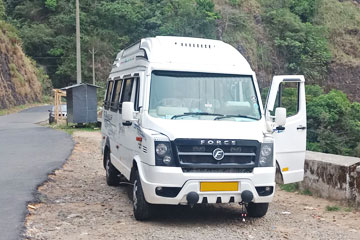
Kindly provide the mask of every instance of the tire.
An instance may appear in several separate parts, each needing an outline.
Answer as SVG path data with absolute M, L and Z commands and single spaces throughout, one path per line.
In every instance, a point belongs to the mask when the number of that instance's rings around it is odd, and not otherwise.
M 146 201 L 144 195 L 140 178 L 138 171 L 137 170 L 134 172 L 133 193 L 133 198 L 132 196 L 133 202 L 133 208 L 134 216 L 136 220 L 141 221 L 146 220 L 150 218 L 152 214 L 153 206 L 147 202 Z
M 49 117 L 49 124 L 52 124 L 54 122 L 54 118 L 53 117 Z
M 120 177 L 120 172 L 111 164 L 110 155 L 110 154 L 107 150 L 105 153 L 105 161 L 106 179 L 107 185 L 112 186 L 118 186 L 120 183 L 121 178 Z
M 248 215 L 248 216 L 256 218 L 258 218 L 262 217 L 266 215 L 268 209 L 269 203 L 256 203 L 250 202 L 246 207 Z

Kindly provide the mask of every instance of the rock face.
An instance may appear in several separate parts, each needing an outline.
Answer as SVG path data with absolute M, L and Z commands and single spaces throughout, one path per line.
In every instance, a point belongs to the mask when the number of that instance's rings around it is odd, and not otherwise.
M 37 77 L 37 70 L 34 64 L 24 54 L 20 46 L 20 42 L 10 25 L 0 21 L 0 109 L 7 108 L 13 106 L 40 101 L 42 97 L 42 86 Z
M 333 88 L 341 90 L 348 94 L 348 95 L 351 100 L 360 102 L 360 96 L 359 91 L 360 93 L 360 66 L 349 66 L 342 64 L 332 64 L 329 69 L 329 73 L 328 78 L 325 86 L 329 89 Z

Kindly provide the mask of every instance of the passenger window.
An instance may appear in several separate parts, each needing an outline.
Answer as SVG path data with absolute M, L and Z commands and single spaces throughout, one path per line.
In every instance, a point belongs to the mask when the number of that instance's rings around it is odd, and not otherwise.
M 132 89 L 131 98 L 131 100 L 130 101 L 134 103 L 134 109 L 135 111 L 139 111 L 139 88 L 138 83 L 139 85 L 139 78 L 135 78 L 134 81 Z
M 110 101 L 109 101 L 110 99 L 113 87 L 113 83 L 115 82 L 111 81 L 108 81 L 107 90 L 105 97 L 104 104 L 104 108 L 108 110 L 109 109 Z
M 274 109 L 276 109 L 276 107 L 282 107 L 286 108 L 287 112 L 287 117 L 289 117 L 293 116 L 297 114 L 299 110 L 299 91 L 300 83 L 288 82 L 282 82 L 279 87 L 278 96 L 277 94 L 276 104 Z
M 118 110 L 119 106 L 119 99 L 121 91 L 122 83 L 123 80 L 117 80 L 116 82 L 115 80 L 114 91 L 114 92 L 112 96 L 111 106 L 111 110 L 116 111 Z
M 124 88 L 121 95 L 121 100 L 119 106 L 119 110 L 121 114 L 122 108 L 122 103 L 125 102 L 129 102 L 131 100 L 132 86 L 134 81 L 132 80 L 134 79 L 126 79 L 124 83 Z

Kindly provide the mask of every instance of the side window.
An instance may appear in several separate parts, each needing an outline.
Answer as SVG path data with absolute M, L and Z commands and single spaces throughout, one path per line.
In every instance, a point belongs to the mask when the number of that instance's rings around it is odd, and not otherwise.
M 297 114 L 299 110 L 299 91 L 300 83 L 290 82 L 282 82 L 279 87 L 278 95 L 277 95 L 275 107 L 274 109 L 276 109 L 276 107 L 282 107 L 286 108 L 287 112 L 287 117 L 289 117 L 293 116 Z
M 113 87 L 113 83 L 115 82 L 111 81 L 108 81 L 106 94 L 105 97 L 104 104 L 104 108 L 108 110 L 109 109 L 110 101 L 109 101 L 110 99 Z
M 119 99 L 121 91 L 122 83 L 123 80 L 117 80 L 114 85 L 114 89 L 111 102 L 111 110 L 116 111 L 118 110 L 119 106 Z
M 136 79 L 135 77 L 134 83 L 132 95 L 131 101 L 134 102 L 134 109 L 135 111 L 139 111 L 140 110 L 139 106 L 139 102 L 140 86 L 140 80 L 138 76 Z
M 132 88 L 134 80 L 132 79 L 128 79 L 124 80 L 124 87 L 121 95 L 121 99 L 119 107 L 120 112 L 121 114 L 122 107 L 122 103 L 125 102 L 129 102 L 131 99 Z

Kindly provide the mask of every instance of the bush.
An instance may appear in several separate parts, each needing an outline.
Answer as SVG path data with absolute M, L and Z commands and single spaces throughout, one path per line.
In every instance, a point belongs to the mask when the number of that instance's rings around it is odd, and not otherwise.
M 281 1 L 283 4 L 271 1 L 273 4 L 266 7 L 264 11 L 264 19 L 270 30 L 270 34 L 282 57 L 284 57 L 287 63 L 286 68 L 289 73 L 296 74 L 304 74 L 308 80 L 312 80 L 313 83 L 323 79 L 327 73 L 327 68 L 331 58 L 331 54 L 326 37 L 327 35 L 325 28 L 314 25 L 309 21 L 313 15 L 313 5 L 310 0 L 294 1 L 287 0 L 289 1 Z
M 310 101 L 308 98 L 307 106 L 308 138 L 307 136 L 308 145 L 307 147 L 309 150 L 336 154 L 357 156 L 360 139 L 360 104 L 356 102 L 352 103 L 349 101 L 345 93 L 337 90 L 333 90 L 328 93 L 320 95 L 316 97 L 312 97 Z
M 336 154 L 356 156 L 360 157 L 360 103 L 356 102 L 351 103 L 347 97 L 347 95 L 341 91 L 333 90 L 328 93 L 324 93 L 324 90 L 319 85 L 306 85 L 307 117 L 307 150 Z M 296 112 L 297 96 L 296 88 L 283 88 L 282 101 L 284 106 L 287 106 L 287 114 L 291 115 Z M 267 89 L 262 90 L 262 97 L 267 90 Z
M 5 6 L 3 2 L 3 0 L 0 0 L 0 20 L 1 20 L 5 19 L 6 15 L 5 10 Z

